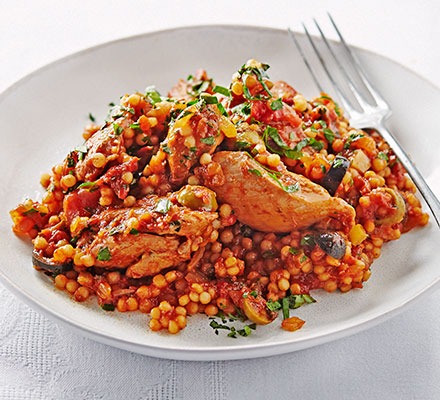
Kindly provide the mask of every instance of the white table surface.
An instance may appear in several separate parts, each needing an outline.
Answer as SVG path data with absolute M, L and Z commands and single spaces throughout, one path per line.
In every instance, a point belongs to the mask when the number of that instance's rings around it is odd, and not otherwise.
M 440 399 L 440 292 L 414 305 L 398 316 L 372 329 L 334 342 L 286 355 L 252 360 L 198 363 L 155 359 L 115 349 L 75 335 L 28 308 L 0 285 L 0 399 L 175 399 Z M 420 2 L 371 0 L 367 2 L 335 1 L 208 1 L 149 1 L 145 0 L 115 1 L 105 0 L 79 1 L 47 0 L 42 1 L 0 0 L 0 91 L 31 71 L 53 60 L 95 44 L 126 36 L 170 27 L 212 23 L 263 25 L 283 28 L 289 25 L 298 29 L 301 20 L 310 21 L 313 16 L 324 18 L 326 9 L 330 11 L 350 43 L 387 56 L 405 65 L 440 87 L 440 3 L 436 0 Z M 4 146 L 7 142 L 6 136 L 0 136 Z

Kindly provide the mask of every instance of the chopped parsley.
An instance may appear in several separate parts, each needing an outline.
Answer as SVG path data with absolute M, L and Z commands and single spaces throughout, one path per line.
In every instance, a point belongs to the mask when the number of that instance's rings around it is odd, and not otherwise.
M 247 67 L 243 65 L 239 72 L 242 79 L 243 85 L 243 95 L 246 99 L 251 100 L 267 100 L 273 97 L 269 89 L 262 78 L 268 78 L 268 77 L 265 71 L 269 69 L 269 65 L 265 64 L 261 64 L 261 68 L 251 67 Z M 247 78 L 252 75 L 254 75 L 260 83 L 264 91 L 266 92 L 267 96 L 260 95 L 252 96 L 250 91 L 246 84 Z
M 150 101 L 152 105 L 154 105 L 162 101 L 162 99 L 159 93 L 155 88 L 155 86 L 148 86 L 145 90 L 145 94 L 146 96 Z
M 202 95 L 201 97 L 206 103 L 207 104 L 218 104 L 218 100 L 216 96 Z
M 301 151 L 305 146 L 309 145 L 318 151 L 324 148 L 324 143 L 313 138 L 306 137 L 302 140 L 292 149 L 286 144 L 279 134 L 277 129 L 269 126 L 267 126 L 263 134 L 263 139 L 267 147 L 274 153 L 285 156 L 290 159 L 298 159 L 303 155 Z M 274 142 L 281 150 L 281 151 L 271 148 L 267 140 L 269 136 Z
M 178 220 L 170 222 L 170 225 L 177 227 L 175 228 L 175 232 L 179 232 L 181 228 L 181 222 Z
M 280 309 L 281 309 L 282 306 L 281 306 L 280 302 L 276 301 L 269 300 L 266 302 L 266 306 L 269 310 L 274 312 Z
M 80 236 L 79 235 L 75 235 L 72 239 L 71 237 L 70 244 L 73 246 L 75 246 Z
M 101 305 L 101 308 L 105 311 L 113 311 L 115 310 L 115 306 L 116 305 L 112 304 L 105 303 Z
M 205 144 L 210 145 L 214 145 L 215 141 L 215 138 L 211 136 L 212 137 L 201 138 L 200 141 Z
M 316 300 L 309 295 L 307 294 L 303 294 L 301 295 L 290 295 L 289 298 L 289 304 L 290 308 L 295 309 L 300 307 L 305 304 L 310 304 L 316 302 Z
M 289 305 L 289 299 L 290 298 L 286 297 L 282 299 L 282 305 L 283 319 L 285 319 L 289 318 L 290 314 Z
M 306 235 L 302 237 L 301 242 L 301 246 L 311 246 L 309 247 L 315 246 L 315 241 L 312 235 Z
M 332 130 L 328 128 L 323 128 L 324 136 L 331 145 L 335 139 L 335 135 L 333 131 Z M 322 122 L 324 121 L 319 121 Z
M 226 336 L 233 338 L 237 338 L 237 334 L 243 337 L 249 336 L 252 332 L 252 330 L 256 330 L 256 325 L 257 324 L 253 323 L 245 325 L 240 329 L 235 328 L 237 327 L 226 325 L 228 317 L 230 323 L 239 319 L 244 321 L 244 318 L 239 318 L 231 314 L 226 317 L 224 313 L 220 312 L 215 316 L 222 319 L 221 320 L 222 323 L 217 322 L 214 317 L 210 317 L 211 321 L 209 326 L 214 329 L 215 334 L 218 335 L 220 330 L 226 330 L 230 332 Z
M 259 177 L 262 177 L 262 175 L 261 171 L 260 171 L 257 169 L 248 169 L 248 173 L 249 172 Z
M 232 113 L 237 114 L 246 119 L 251 115 L 251 105 L 249 102 L 245 102 L 236 106 L 231 109 Z
M 228 97 L 230 97 L 230 90 L 224 87 L 217 85 L 213 88 L 213 92 L 216 93 L 218 93 Z
M 168 146 L 167 144 L 163 144 L 162 146 L 162 150 L 167 154 L 171 155 L 171 151 Z
M 94 116 L 90 113 L 89 112 L 88 119 L 89 117 L 90 121 L 95 122 L 96 120 Z
M 291 247 L 289 247 L 289 252 L 294 255 L 298 255 L 299 254 L 299 250 Z
M 132 235 L 138 235 L 139 233 L 139 231 L 137 229 L 133 228 L 132 228 L 129 233 Z
M 226 110 L 222 104 L 221 103 L 217 103 L 217 107 L 221 114 L 225 116 L 229 116 L 228 112 Z
M 74 158 L 69 155 L 67 158 L 67 166 L 68 168 L 72 168 L 76 166 L 75 165 L 76 163 Z
M 121 225 L 119 225 L 113 228 L 109 231 L 109 235 L 112 236 L 116 234 L 121 233 L 124 229 L 125 228 Z
M 113 123 L 113 129 L 114 131 L 116 136 L 120 136 L 123 131 L 123 129 L 119 124 L 115 123 Z
M 30 215 L 34 213 L 38 212 L 38 210 L 34 208 L 30 208 L 30 209 L 22 213 L 22 215 L 26 215 L 24 216 Z
M 279 110 L 283 108 L 283 103 L 281 98 L 280 98 L 276 100 L 275 100 L 270 103 L 270 108 L 274 111 Z
M 389 158 L 387 154 L 383 152 L 379 152 L 377 156 L 377 158 L 382 159 L 388 161 L 389 161 Z
M 364 137 L 364 134 L 351 134 L 347 139 L 344 145 L 344 149 L 349 149 L 350 145 L 351 147 L 352 142 L 356 141 L 361 138 Z
M 97 259 L 99 261 L 109 261 L 111 258 L 111 254 L 110 250 L 106 247 L 101 247 L 98 252 Z
M 197 97 L 208 89 L 212 82 L 212 80 L 205 80 L 207 81 L 202 81 L 192 86 L 192 92 L 188 92 L 188 94 L 193 95 L 191 96 Z
M 96 184 L 96 182 L 83 182 L 85 183 L 81 183 L 78 187 L 79 188 L 87 188 L 85 189 L 89 188 L 88 190 L 92 189 Z
M 284 319 L 289 318 L 289 309 L 296 309 L 300 307 L 305 304 L 311 304 L 317 301 L 308 294 L 295 295 L 291 295 L 287 296 L 280 301 L 275 301 L 270 300 L 266 302 L 266 306 L 269 310 L 274 312 L 282 309 Z
M 136 123 L 131 124 L 128 126 L 139 133 L 143 133 L 143 131 L 140 126 L 140 123 L 136 122 L 138 123 Z
M 251 144 L 247 142 L 241 141 L 237 141 L 235 144 L 238 150 L 246 149 L 247 148 L 251 147 Z
M 79 153 L 78 158 L 79 161 L 83 160 L 85 154 L 87 153 L 88 149 L 87 145 L 85 143 L 83 144 L 78 146 L 74 148 L 74 151 L 77 151 Z
M 342 166 L 343 166 L 344 162 L 345 161 L 341 158 L 337 158 L 333 161 L 332 166 L 334 168 L 338 168 Z

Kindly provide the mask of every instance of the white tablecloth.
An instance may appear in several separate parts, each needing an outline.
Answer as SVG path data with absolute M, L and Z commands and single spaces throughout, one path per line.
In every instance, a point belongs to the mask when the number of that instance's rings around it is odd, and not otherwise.
M 309 349 L 281 356 L 253 360 L 198 363 L 155 359 L 112 348 L 78 336 L 59 326 L 27 307 L 0 285 L 0 399 L 247 399 L 440 399 L 440 314 L 437 308 L 440 304 L 440 292 L 414 305 L 399 316 L 372 329 L 344 339 Z M 439 85 L 440 6 L 437 0 L 423 2 L 403 1 L 336 2 L 332 1 L 220 1 L 189 1 L 181 2 L 132 0 L 128 1 L 14 1 L 0 0 L 0 51 L 1 59 L 0 90 L 4 89 L 26 73 L 55 59 L 88 46 L 123 36 L 174 26 L 209 23 L 239 23 L 280 27 L 298 27 L 300 20 L 323 15 L 325 10 L 331 11 L 350 43 L 387 55 L 418 72 Z

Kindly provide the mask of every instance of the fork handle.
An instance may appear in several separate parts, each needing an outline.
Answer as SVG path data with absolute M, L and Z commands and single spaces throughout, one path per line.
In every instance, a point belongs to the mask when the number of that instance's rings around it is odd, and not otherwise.
M 390 146 L 397 157 L 411 178 L 430 209 L 439 227 L 440 227 L 440 202 L 427 183 L 415 165 L 392 134 L 385 125 L 384 123 L 380 123 L 375 127 Z

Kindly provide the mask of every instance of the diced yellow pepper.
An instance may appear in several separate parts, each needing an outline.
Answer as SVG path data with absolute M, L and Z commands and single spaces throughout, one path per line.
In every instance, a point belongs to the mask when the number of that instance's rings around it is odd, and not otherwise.
M 236 137 L 237 135 L 237 131 L 235 126 L 231 121 L 226 118 L 222 116 L 220 119 L 220 124 L 219 122 L 220 129 L 225 135 L 226 137 L 231 138 Z
M 354 246 L 358 245 L 364 241 L 368 236 L 364 228 L 361 224 L 357 224 L 355 225 L 354 225 L 349 234 L 350 241 L 351 241 Z

